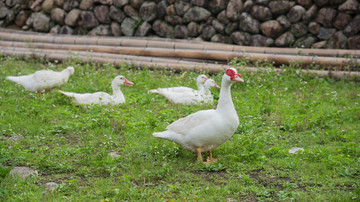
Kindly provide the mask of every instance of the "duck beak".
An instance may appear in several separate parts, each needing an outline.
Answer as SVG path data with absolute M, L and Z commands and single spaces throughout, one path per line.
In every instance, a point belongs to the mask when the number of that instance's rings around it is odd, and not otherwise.
M 240 78 L 240 76 L 238 73 L 235 77 L 235 78 L 232 79 L 232 80 L 240 82 L 244 82 L 244 80 Z
M 133 86 L 134 83 L 126 79 L 125 80 L 124 85 Z
M 214 87 L 217 88 L 222 88 L 217 84 L 215 83 Z

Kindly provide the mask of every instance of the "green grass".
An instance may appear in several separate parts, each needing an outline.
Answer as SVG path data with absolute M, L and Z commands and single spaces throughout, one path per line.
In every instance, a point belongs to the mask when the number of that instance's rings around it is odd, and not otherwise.
M 280 74 L 265 70 L 254 73 L 240 72 L 246 83 L 237 83 L 232 89 L 233 100 L 240 118 L 240 124 L 233 138 L 212 152 L 220 161 L 208 166 L 196 162 L 196 156 L 171 142 L 153 137 L 153 131 L 162 131 L 171 122 L 194 112 L 215 107 L 219 93 L 218 89 L 211 89 L 215 95 L 215 106 L 190 106 L 172 105 L 160 96 L 146 93 L 148 89 L 181 85 L 195 87 L 195 78 L 198 73 L 187 72 L 178 74 L 171 71 L 155 71 L 134 69 L 124 66 L 118 70 L 110 65 L 83 64 L 73 61 L 60 64 L 29 59 L 25 61 L 2 56 L 0 60 L 0 172 L 0 201 L 38 201 L 42 200 L 57 201 L 97 201 L 142 200 L 160 201 L 169 200 L 224 201 L 229 198 L 239 201 L 341 201 L 360 200 L 360 84 L 353 81 L 337 81 L 327 78 L 319 78 L 309 75 L 296 73 L 288 66 L 289 72 Z M 132 87 L 122 86 L 126 99 L 126 103 L 115 106 L 78 106 L 55 90 L 40 97 L 5 79 L 6 75 L 28 74 L 44 68 L 59 70 L 69 65 L 75 66 L 75 73 L 61 89 L 65 91 L 82 92 L 111 91 L 110 82 L 117 75 L 121 74 L 136 84 Z M 23 179 L 7 174 L 7 166 L 28 166 L 38 171 L 39 176 Z M 44 189 L 45 182 L 57 182 L 60 186 L 52 192 Z M 290 147 L 302 147 L 306 150 L 300 154 L 288 154 Z M 21 133 L 25 138 L 17 142 L 10 142 L 7 138 Z M 222 74 L 208 75 L 220 84 Z M 121 155 L 115 159 L 109 156 L 109 152 L 117 152 Z

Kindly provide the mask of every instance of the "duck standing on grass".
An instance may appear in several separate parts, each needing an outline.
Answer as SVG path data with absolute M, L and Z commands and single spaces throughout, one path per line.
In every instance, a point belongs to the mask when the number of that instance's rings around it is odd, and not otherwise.
M 240 75 L 235 68 L 228 68 L 222 78 L 221 87 L 218 104 L 216 109 L 198 111 L 198 112 L 189 115 L 174 122 L 166 127 L 166 131 L 153 133 L 153 136 L 166 139 L 174 142 L 182 146 L 183 148 L 188 150 L 197 154 L 197 160 L 203 163 L 202 152 L 209 152 L 209 157 L 205 163 L 206 164 L 217 161 L 212 156 L 211 150 L 213 150 L 231 138 L 239 125 L 239 119 L 232 100 L 231 93 L 231 86 L 237 82 L 244 82 Z
M 42 92 L 48 91 L 53 88 L 67 82 L 70 76 L 74 74 L 74 67 L 70 66 L 60 72 L 56 72 L 51 70 L 41 70 L 37 71 L 33 74 L 20 76 L 7 76 L 6 79 L 7 79 L 23 86 L 23 87 L 31 92 L 38 93 L 40 97 Z
M 120 103 L 125 103 L 125 98 L 120 88 L 120 85 L 127 85 L 132 86 L 133 84 L 132 82 L 128 80 L 123 76 L 120 75 L 115 77 L 112 82 L 113 95 L 109 95 L 109 94 L 104 92 L 88 93 L 82 94 L 70 92 L 65 92 L 60 90 L 58 91 L 68 97 L 71 97 L 73 102 L 77 103 L 78 104 L 89 104 L 110 105 L 116 105 Z

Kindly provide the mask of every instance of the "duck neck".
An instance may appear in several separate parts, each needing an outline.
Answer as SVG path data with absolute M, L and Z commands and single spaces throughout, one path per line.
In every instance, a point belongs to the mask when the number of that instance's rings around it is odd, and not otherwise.
M 234 112 L 236 113 L 234 105 L 232 101 L 231 90 L 232 82 L 227 81 L 223 79 L 222 80 L 220 92 L 219 99 L 217 107 L 218 112 L 219 111 L 227 111 L 227 113 Z
M 197 86 L 199 91 L 202 91 L 204 89 L 204 85 L 199 81 L 197 81 Z
M 119 85 L 113 85 L 112 87 L 113 91 L 113 95 L 114 99 L 115 100 L 123 102 L 125 101 L 125 98 L 121 90 Z

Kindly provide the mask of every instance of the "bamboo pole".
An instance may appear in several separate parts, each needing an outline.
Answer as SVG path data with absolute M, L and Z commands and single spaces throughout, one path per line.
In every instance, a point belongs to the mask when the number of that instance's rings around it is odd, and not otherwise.
M 209 50 L 213 50 L 250 53 L 275 54 L 291 55 L 310 56 L 339 57 L 351 56 L 354 57 L 360 57 L 360 50 L 327 49 L 313 49 L 291 48 L 280 48 L 258 47 L 243 46 L 223 44 L 219 43 L 199 42 L 185 40 L 152 38 L 128 37 L 105 37 L 62 35 L 55 35 L 29 32 L 17 31 L 0 28 L 0 39 L 7 41 L 21 41 L 34 42 L 51 43 L 74 44 L 100 45 L 115 46 L 144 47 L 146 47 L 176 49 L 182 49 Z
M 29 47 L 47 49 L 56 49 L 78 51 L 88 51 L 110 53 L 116 54 L 135 55 L 141 56 L 164 57 L 183 58 L 205 60 L 211 60 L 227 62 L 235 58 L 246 59 L 252 62 L 260 61 L 265 61 L 273 63 L 276 65 L 280 65 L 284 64 L 289 65 L 292 63 L 299 63 L 303 65 L 307 65 L 334 66 L 338 67 L 351 66 L 357 63 L 360 64 L 360 59 L 339 58 L 327 57 L 303 56 L 284 55 L 274 54 L 248 53 L 226 51 L 206 50 L 207 51 L 199 50 L 171 49 L 159 48 L 133 47 L 119 47 L 99 45 L 85 45 L 61 44 L 30 42 L 29 43 L 16 41 L 0 41 L 0 46 Z M 35 39 L 33 35 L 31 39 Z
M 94 62 L 104 64 L 112 64 L 118 66 L 125 64 L 140 68 L 161 69 L 166 69 L 178 71 L 206 71 L 210 73 L 218 73 L 232 66 L 224 65 L 193 63 L 173 63 L 173 61 L 163 61 L 135 60 L 131 60 L 123 59 L 119 57 L 111 57 L 114 55 L 102 53 L 89 53 L 81 54 L 80 52 L 75 56 L 77 60 L 87 63 L 88 62 Z M 61 61 L 71 59 L 74 55 L 65 54 L 66 51 L 60 50 L 54 50 L 54 51 L 30 49 L 24 48 L 4 47 L 0 49 L 0 53 L 11 56 L 16 56 L 24 58 L 31 57 L 40 59 L 46 59 L 52 61 L 56 60 Z M 306 70 L 300 69 L 296 71 L 305 73 L 309 73 L 319 77 L 329 77 L 339 79 L 351 79 L 360 78 L 360 72 L 335 71 L 313 70 Z M 239 67 L 241 71 L 252 72 L 256 72 L 263 68 L 249 67 Z M 275 68 L 271 70 L 279 73 L 286 71 L 288 71 L 280 68 Z

